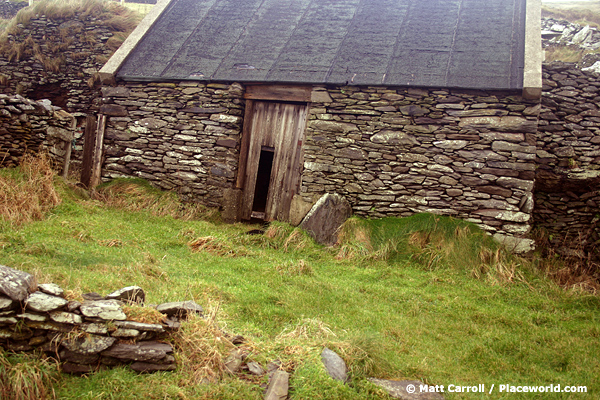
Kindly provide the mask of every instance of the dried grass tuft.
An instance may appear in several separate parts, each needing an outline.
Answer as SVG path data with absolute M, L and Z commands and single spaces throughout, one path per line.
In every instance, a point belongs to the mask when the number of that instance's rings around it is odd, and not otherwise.
M 110 207 L 131 211 L 146 211 L 158 216 L 170 216 L 177 219 L 188 220 L 204 219 L 209 220 L 217 220 L 219 216 L 218 210 L 209 208 L 197 203 L 183 203 L 175 193 L 161 191 L 151 186 L 145 181 L 141 179 L 118 179 L 111 182 L 98 186 L 95 197 Z
M 56 362 L 36 354 L 18 354 L 0 353 L 0 399 L 5 400 L 38 400 L 55 399 L 56 395 L 52 386 L 57 379 L 58 375 L 58 367 Z
M 316 318 L 304 318 L 295 325 L 291 327 L 287 327 L 277 336 L 276 340 L 293 339 L 301 339 L 308 340 L 333 338 L 337 336 L 326 323 Z
M 219 307 L 209 305 L 206 319 L 193 315 L 183 322 L 181 327 L 173 336 L 179 368 L 182 372 L 179 384 L 183 386 L 190 386 L 217 381 L 224 376 L 226 372 L 223 354 L 227 354 L 235 347 L 227 338 L 225 334 L 219 327 L 216 321 L 216 317 Z
M 154 308 L 150 307 L 145 307 L 140 305 L 134 304 L 129 305 L 124 305 L 123 310 L 126 315 L 128 320 L 131 320 L 143 323 L 156 324 L 160 324 L 166 320 L 166 316 Z
M 36 220 L 42 220 L 47 211 L 61 203 L 61 199 L 55 188 L 54 183 L 55 172 L 53 171 L 51 161 L 47 154 L 41 153 L 36 156 L 28 154 L 23 157 L 21 164 L 13 174 L 7 173 L 0 175 L 0 217 L 12 225 L 17 226 Z
M 207 252 L 211 254 L 223 257 L 235 257 L 248 255 L 248 252 L 242 248 L 235 248 L 229 243 L 222 239 L 217 238 L 213 236 L 204 236 L 188 242 L 188 246 L 195 252 Z

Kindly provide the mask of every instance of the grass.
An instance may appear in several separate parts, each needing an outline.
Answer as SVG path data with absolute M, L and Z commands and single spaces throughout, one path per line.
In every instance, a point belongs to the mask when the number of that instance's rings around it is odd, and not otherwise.
M 283 223 L 272 223 L 263 234 L 246 234 L 263 226 L 240 224 L 224 225 L 213 214 L 188 214 L 184 206 L 168 207 L 164 203 L 179 204 L 172 196 L 157 192 L 140 182 L 119 182 L 102 187 L 97 198 L 89 198 L 58 180 L 54 182 L 62 202 L 45 212 L 45 219 L 21 224 L 0 223 L 0 261 L 4 265 L 34 273 L 40 282 L 55 282 L 69 291 L 70 298 L 89 291 L 105 294 L 125 286 L 138 285 L 145 289 L 148 304 L 193 299 L 204 307 L 207 318 L 190 318 L 172 338 L 179 367 L 176 372 L 139 375 L 122 367 L 81 377 L 52 375 L 51 387 L 60 399 L 261 399 L 266 378 L 253 376 L 243 370 L 233 375 L 224 371 L 223 362 L 234 348 L 228 338 L 241 334 L 246 341 L 239 347 L 248 361 L 256 361 L 264 367 L 275 359 L 290 374 L 290 399 L 381 399 L 384 393 L 365 378 L 418 379 L 433 385 L 467 385 L 508 383 L 512 385 L 585 385 L 592 399 L 600 392 L 600 298 L 587 292 L 562 289 L 534 267 L 532 262 L 506 254 L 474 226 L 455 219 L 428 215 L 378 220 L 352 219 L 345 225 L 340 244 L 332 249 L 319 246 L 298 229 Z M 328 377 L 319 358 L 324 345 L 339 353 L 349 365 L 350 381 L 346 386 Z M 156 317 L 132 306 L 127 313 L 140 319 Z M 475 394 L 445 394 L 446 399 L 480 399 Z M 575 394 L 545 394 L 548 399 L 579 399 Z M 531 399 L 530 395 L 515 392 L 510 399 Z M 21 170 L 9 170 L 2 175 L 25 176 Z

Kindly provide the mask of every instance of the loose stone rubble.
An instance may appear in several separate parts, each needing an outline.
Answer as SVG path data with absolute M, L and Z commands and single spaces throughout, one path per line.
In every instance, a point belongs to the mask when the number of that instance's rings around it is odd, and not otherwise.
M 31 351 L 39 349 L 58 359 L 64 372 L 78 374 L 87 373 L 118 365 L 129 365 L 134 371 L 145 372 L 174 370 L 176 366 L 172 345 L 162 341 L 179 325 L 178 320 L 192 313 L 203 314 L 202 307 L 191 301 L 170 304 L 156 309 L 167 309 L 169 313 L 162 324 L 151 324 L 128 320 L 122 308 L 123 302 L 113 299 L 86 300 L 82 303 L 63 298 L 63 289 L 54 284 L 35 285 L 35 279 L 30 274 L 0 265 L 0 346 L 11 351 Z M 143 290 L 138 287 L 128 287 L 109 295 L 126 300 L 140 300 Z

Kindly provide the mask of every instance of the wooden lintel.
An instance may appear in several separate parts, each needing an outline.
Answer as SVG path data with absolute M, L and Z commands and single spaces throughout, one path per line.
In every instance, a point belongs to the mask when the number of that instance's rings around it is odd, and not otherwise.
M 311 102 L 313 88 L 309 86 L 279 85 L 250 85 L 246 87 L 246 91 L 243 98 L 254 100 L 272 100 L 279 101 L 302 102 Z

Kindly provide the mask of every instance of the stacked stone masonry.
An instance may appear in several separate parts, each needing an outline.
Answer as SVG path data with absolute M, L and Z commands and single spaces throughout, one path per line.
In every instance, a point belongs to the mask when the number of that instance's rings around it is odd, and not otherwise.
M 348 199 L 355 213 L 370 217 L 404 216 L 419 212 L 431 212 L 455 216 L 473 221 L 492 233 L 521 236 L 529 233 L 535 165 L 537 116 L 541 105 L 512 93 L 410 89 L 387 89 L 372 87 L 331 87 L 319 89 L 331 96 L 332 102 L 311 104 L 303 149 L 304 155 L 301 195 L 312 204 L 325 192 L 338 192 Z M 243 87 L 235 83 L 230 85 L 182 82 L 155 84 L 126 83 L 116 87 L 104 87 L 101 112 L 109 116 L 106 132 L 106 160 L 103 177 L 137 176 L 145 178 L 165 189 L 175 189 L 192 198 L 213 206 L 222 204 L 222 188 L 233 188 L 237 170 L 244 108 Z
M 597 250 L 600 245 L 600 81 L 597 74 L 590 71 L 581 71 L 572 64 L 562 63 L 555 63 L 544 66 L 544 91 L 538 129 L 537 142 L 536 205 L 534 212 L 535 225 L 545 230 L 554 247 L 566 254 L 600 259 L 600 255 Z
M 71 113 L 92 114 L 97 113 L 98 86 L 97 73 L 118 46 L 118 42 L 113 43 L 115 35 L 108 26 L 109 21 L 80 13 L 66 19 L 49 17 L 45 15 L 34 16 L 29 22 L 18 24 L 16 32 L 7 35 L 4 42 L 0 44 L 0 93 L 9 94 L 20 94 L 26 97 L 36 99 L 50 99 L 55 106 L 59 106 Z
M 14 166 L 19 164 L 22 157 L 27 151 L 35 153 L 41 150 L 47 150 L 56 163 L 62 165 L 68 143 L 72 141 L 75 136 L 75 121 L 73 116 L 51 105 L 49 101 L 34 101 L 26 99 L 19 95 L 12 96 L 0 94 L 0 166 Z
M 165 316 L 160 323 L 143 323 L 128 319 L 123 306 L 127 304 L 137 304 L 140 308 L 146 296 L 141 287 L 133 286 L 121 289 L 104 297 L 94 293 L 84 294 L 84 302 L 64 299 L 64 290 L 55 284 L 37 284 L 34 277 L 28 273 L 0 265 L 0 347 L 15 352 L 42 351 L 60 361 L 62 372 L 81 374 L 121 365 L 126 365 L 138 372 L 170 371 L 176 368 L 172 345 L 166 342 L 170 334 L 180 326 L 179 319 L 193 313 L 203 314 L 202 308 L 192 301 L 161 304 L 155 308 Z
M 222 200 L 222 190 L 233 186 L 238 165 L 240 132 L 242 128 L 244 103 L 242 99 L 243 90 L 240 85 L 185 83 L 161 83 L 157 84 L 130 84 L 122 86 L 102 88 L 104 104 L 99 111 L 109 116 L 105 136 L 105 158 L 103 178 L 130 177 L 140 177 L 148 180 L 156 186 L 168 190 L 175 190 L 187 199 L 202 202 L 209 206 L 220 207 Z

